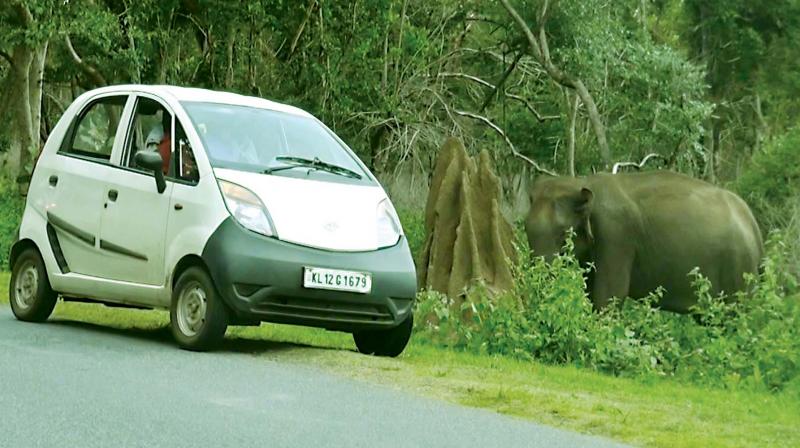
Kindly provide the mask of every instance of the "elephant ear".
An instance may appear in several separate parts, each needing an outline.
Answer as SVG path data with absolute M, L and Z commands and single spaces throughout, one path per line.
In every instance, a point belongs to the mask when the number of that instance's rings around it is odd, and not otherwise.
M 574 203 L 574 210 L 582 216 L 586 216 L 590 215 L 593 203 L 594 198 L 594 194 L 590 189 L 586 188 L 582 188 L 579 193 Z
M 580 191 L 573 204 L 575 212 L 579 215 L 580 219 L 583 221 L 585 230 L 590 241 L 594 241 L 594 238 L 590 219 L 594 197 L 594 193 L 589 189 L 584 187 Z

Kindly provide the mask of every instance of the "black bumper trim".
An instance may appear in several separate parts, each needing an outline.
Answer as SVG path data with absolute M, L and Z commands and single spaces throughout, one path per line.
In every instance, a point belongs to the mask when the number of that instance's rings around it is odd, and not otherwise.
M 144 255 L 126 248 L 102 239 L 101 238 L 99 243 L 100 249 L 115 253 L 121 255 L 140 260 L 144 261 L 148 261 L 148 257 Z
M 46 214 L 47 220 L 53 227 L 73 236 L 91 246 L 94 246 L 96 241 L 95 236 L 65 221 L 49 211 Z
M 46 232 L 51 249 L 56 260 L 58 266 L 62 274 L 66 274 L 70 273 L 70 269 L 66 260 L 63 254 L 57 234 L 53 226 L 49 223 L 46 223 Z
M 308 306 L 288 304 L 273 303 L 261 305 L 256 309 L 268 311 L 274 314 L 295 315 L 308 315 L 317 313 L 320 314 L 330 314 L 332 309 L 315 306 Z M 380 319 L 393 318 L 389 312 L 385 312 L 353 311 L 354 310 L 341 311 L 337 310 L 336 313 L 342 315 L 351 316 L 355 318 L 364 317 L 362 318 Z
M 228 217 L 209 239 L 202 255 L 220 294 L 239 319 L 314 326 L 343 331 L 356 331 L 366 329 L 390 328 L 403 322 L 412 311 L 413 300 L 416 294 L 416 274 L 407 241 L 403 238 L 395 246 L 374 251 L 353 253 L 329 251 L 302 246 L 262 236 L 246 230 Z M 302 287 L 303 267 L 309 265 L 338 269 L 370 272 L 373 280 L 371 292 L 366 294 L 306 288 Z M 240 294 L 235 285 L 265 285 L 246 295 Z

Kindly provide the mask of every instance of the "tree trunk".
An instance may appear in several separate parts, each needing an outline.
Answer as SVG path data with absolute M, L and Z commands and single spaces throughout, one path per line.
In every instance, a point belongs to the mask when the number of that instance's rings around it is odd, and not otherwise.
M 285 61 L 289 61 L 293 55 L 296 50 L 307 24 L 311 17 L 317 5 L 317 0 L 311 0 L 308 4 L 306 8 L 306 13 L 304 18 L 300 25 L 296 31 L 294 36 L 291 42 Z
M 35 50 L 29 73 L 29 83 L 30 105 L 31 109 L 33 142 L 36 153 L 32 156 L 37 157 L 43 143 L 41 139 L 42 106 L 44 87 L 44 70 L 49 47 L 49 42 L 45 41 L 43 45 Z
M 227 62 L 225 84 L 226 89 L 231 89 L 234 81 L 234 61 L 235 43 L 238 30 L 233 26 L 228 32 L 226 39 L 226 58 Z
M 8 145 L 5 152 L 4 159 L 0 161 L 3 173 L 17 181 L 21 193 L 26 192 L 34 160 L 41 147 L 41 126 L 43 87 L 43 76 L 49 42 L 45 41 L 35 46 L 24 41 L 16 45 L 9 59 L 10 65 L 9 70 L 1 86 L 0 103 L 0 122 L 4 123 L 4 130 Z M 20 19 L 25 28 L 32 26 L 33 17 L 23 4 L 17 4 L 16 8 Z
M 568 173 L 571 177 L 575 177 L 576 173 L 575 166 L 575 155 L 576 125 L 577 113 L 580 106 L 580 98 L 577 94 L 574 95 L 570 105 L 569 116 L 569 129 L 567 137 L 568 153 Z
M 33 134 L 33 121 L 31 113 L 30 80 L 30 71 L 33 59 L 34 53 L 31 49 L 24 45 L 15 47 L 12 58 L 13 63 L 3 92 L 13 93 L 13 97 L 8 101 L 3 122 L 7 125 L 9 145 L 6 155 L 4 171 L 12 178 L 19 179 L 23 175 L 24 163 L 27 158 L 23 153 L 31 151 L 35 141 Z
M 757 122 L 755 129 L 755 135 L 756 139 L 754 151 L 758 151 L 761 150 L 763 143 L 769 135 L 769 127 L 763 115 L 761 98 L 757 91 L 754 98 L 754 111 L 756 116 Z
M 384 36 L 383 51 L 383 68 L 381 78 L 381 93 L 385 94 L 387 88 L 388 82 L 389 60 L 389 26 L 387 25 L 386 31 Z
M 706 158 L 705 175 L 707 180 L 712 183 L 716 183 L 716 161 L 717 155 L 716 153 L 717 149 L 715 146 L 717 140 L 715 137 L 715 129 L 716 127 L 713 118 L 709 120 L 707 127 L 707 135 L 704 137 L 706 150 Z
M 5 120 L 10 107 L 14 92 L 10 89 L 13 82 L 14 73 L 13 68 L 13 62 L 10 62 L 9 68 L 5 76 L 0 83 L 0 120 Z M 0 157 L 2 153 L 5 148 L 0 148 Z M 0 130 L 0 135 L 3 133 Z
M 582 103 L 586 105 L 586 109 L 596 137 L 599 151 L 606 169 L 608 169 L 611 163 L 611 156 L 609 147 L 606 136 L 605 127 L 595 102 L 592 96 L 581 80 L 575 80 L 575 90 Z

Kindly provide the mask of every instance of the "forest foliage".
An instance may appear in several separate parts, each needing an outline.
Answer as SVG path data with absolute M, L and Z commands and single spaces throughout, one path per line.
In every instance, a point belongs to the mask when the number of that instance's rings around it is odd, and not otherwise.
M 608 168 L 609 162 L 639 160 L 648 153 L 661 154 L 669 167 L 720 182 L 734 181 L 768 140 L 783 133 L 798 117 L 797 97 L 800 81 L 796 76 L 800 1 L 758 1 L 632 0 L 610 3 L 597 0 L 437 1 L 375 0 L 285 2 L 281 0 L 230 2 L 215 0 L 120 1 L 86 0 L 9 0 L 0 5 L 0 116 L 12 125 L 0 129 L 1 170 L 12 178 L 26 178 L 38 151 L 66 105 L 81 91 L 106 84 L 143 83 L 190 85 L 252 94 L 294 104 L 311 111 L 338 132 L 383 180 L 413 171 L 423 179 L 431 172 L 436 151 L 447 136 L 461 137 L 469 148 L 490 150 L 502 167 L 507 191 L 534 170 L 530 160 L 548 172 L 584 174 Z M 512 7 L 535 36 L 536 52 L 504 5 Z M 600 143 L 601 133 L 609 148 L 604 156 Z
M 641 301 L 617 300 L 599 313 L 594 311 L 585 291 L 585 270 L 572 254 L 573 247 L 569 241 L 564 252 L 548 265 L 540 258 L 531 258 L 524 249 L 516 268 L 514 289 L 498 295 L 490 294 L 480 283 L 468 294 L 469 300 L 456 304 L 449 298 L 431 290 L 420 295 L 418 337 L 432 344 L 483 354 L 497 354 L 555 364 L 570 364 L 623 376 L 666 376 L 710 386 L 777 391 L 788 389 L 800 398 L 800 300 L 795 275 L 787 270 L 789 254 L 782 235 L 774 234 L 770 240 L 761 272 L 749 279 L 751 291 L 740 293 L 736 301 L 728 301 L 710 294 L 711 284 L 698 272 L 692 273 L 698 301 L 691 314 L 682 315 L 660 311 L 653 306 L 659 300 L 660 290 Z

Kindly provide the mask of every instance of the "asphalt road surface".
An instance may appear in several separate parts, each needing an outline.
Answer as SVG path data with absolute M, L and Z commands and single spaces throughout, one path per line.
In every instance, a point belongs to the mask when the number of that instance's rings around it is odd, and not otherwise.
M 124 331 L 67 321 L 32 324 L 15 321 L 8 308 L 0 305 L 0 447 L 314 447 L 529 447 L 620 446 L 612 442 L 505 417 L 492 412 L 461 407 L 408 394 L 392 388 L 343 378 L 309 366 L 280 361 L 280 347 L 273 344 L 261 351 L 276 351 L 269 359 L 227 345 L 220 353 L 194 353 L 178 350 L 164 334 L 132 330 Z

